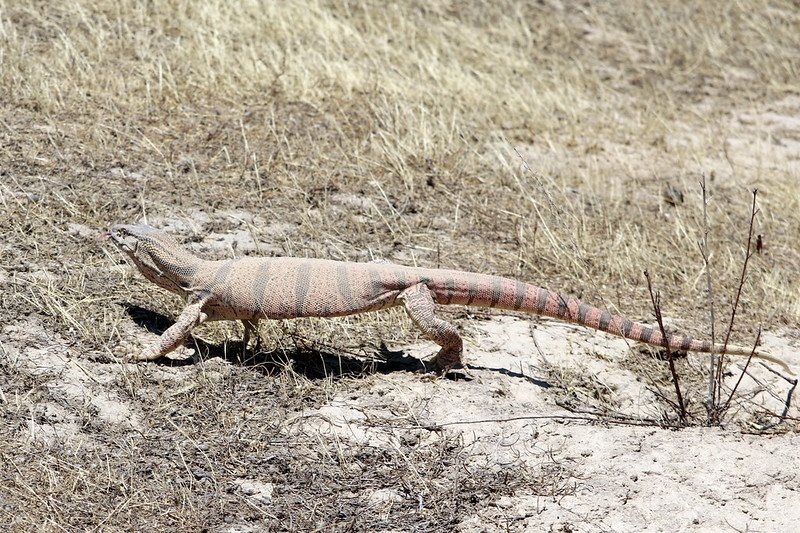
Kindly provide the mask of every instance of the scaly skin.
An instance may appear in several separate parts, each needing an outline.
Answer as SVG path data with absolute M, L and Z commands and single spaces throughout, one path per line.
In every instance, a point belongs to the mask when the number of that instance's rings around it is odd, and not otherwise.
M 160 339 L 135 359 L 153 361 L 182 345 L 192 328 L 206 321 L 221 320 L 243 320 L 246 335 L 256 326 L 259 319 L 342 316 L 403 305 L 413 322 L 441 348 L 432 361 L 434 369 L 445 371 L 462 362 L 463 343 L 455 327 L 434 315 L 435 304 L 456 304 L 526 312 L 580 324 L 634 341 L 677 350 L 723 353 L 723 346 L 677 334 L 668 334 L 665 340 L 659 330 L 634 322 L 553 291 L 507 278 L 462 271 L 406 267 L 389 263 L 357 263 L 305 258 L 246 258 L 218 261 L 203 260 L 186 251 L 169 235 L 149 226 L 115 225 L 107 232 L 113 243 L 125 252 L 145 277 L 165 289 L 183 297 L 189 303 L 175 323 L 163 333 Z M 789 367 L 781 359 L 743 347 L 729 346 L 724 350 L 727 355 L 752 356 L 779 364 L 791 374 Z

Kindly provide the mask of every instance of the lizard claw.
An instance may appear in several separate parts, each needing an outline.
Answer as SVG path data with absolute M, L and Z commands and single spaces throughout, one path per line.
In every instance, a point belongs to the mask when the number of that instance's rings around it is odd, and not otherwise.
M 466 379 L 473 379 L 474 377 L 469 371 L 468 366 L 461 361 L 460 357 L 451 362 L 446 362 L 448 358 L 442 356 L 441 352 L 430 360 L 429 365 L 425 365 L 425 371 L 430 375 L 434 375 L 437 377 L 444 377 L 449 375 L 454 378 L 460 376 Z

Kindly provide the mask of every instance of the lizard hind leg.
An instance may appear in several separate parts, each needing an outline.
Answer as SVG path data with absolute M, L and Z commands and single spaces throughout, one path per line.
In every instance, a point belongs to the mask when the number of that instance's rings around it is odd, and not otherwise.
M 243 356 L 246 351 L 252 334 L 256 338 L 255 351 L 258 352 L 261 347 L 261 338 L 258 332 L 258 319 L 243 319 L 242 322 L 244 330 L 243 335 L 242 346 Z
M 432 293 L 426 285 L 420 283 L 404 289 L 398 297 L 403 303 L 410 318 L 427 336 L 441 347 L 440 351 L 431 361 L 432 366 L 439 371 L 446 371 L 462 363 L 463 342 L 455 326 L 434 316 L 435 306 Z

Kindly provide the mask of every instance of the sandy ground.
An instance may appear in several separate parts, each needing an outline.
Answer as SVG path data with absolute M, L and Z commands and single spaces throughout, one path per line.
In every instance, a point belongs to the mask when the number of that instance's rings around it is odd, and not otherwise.
M 781 430 L 766 436 L 756 417 L 732 422 L 729 427 L 666 429 L 640 420 L 658 420 L 663 408 L 642 378 L 620 368 L 618 355 L 629 352 L 623 340 L 552 321 L 497 317 L 470 322 L 468 377 L 456 381 L 407 372 L 378 373 L 339 389 L 315 407 L 300 410 L 282 432 L 286 439 L 309 434 L 343 447 L 403 450 L 410 442 L 418 448 L 455 438 L 464 470 L 488 469 L 500 474 L 524 470 L 526 483 L 516 484 L 512 495 L 487 496 L 488 503 L 459 518 L 455 531 L 791 531 L 800 522 L 797 433 Z M 3 327 L 2 364 L 33 377 L 48 390 L 49 401 L 35 401 L 36 413 L 18 433 L 19 446 L 35 444 L 80 449 L 101 446 L 86 430 L 77 412 L 89 409 L 95 421 L 118 435 L 150 433 L 146 402 L 132 403 L 120 395 L 117 385 L 129 373 L 142 373 L 177 397 L 224 372 L 230 364 L 217 357 L 192 366 L 172 368 L 150 364 L 135 365 L 89 362 L 64 337 L 51 335 L 33 322 Z M 756 405 L 779 412 L 791 384 L 757 363 L 741 392 L 747 398 L 742 412 L 753 413 Z M 390 516 L 392 507 L 413 496 L 421 514 L 429 504 L 424 493 L 408 495 L 408 487 L 400 483 L 377 487 L 352 487 L 353 492 L 370 504 L 371 512 Z M 266 509 L 281 495 L 268 474 L 233 478 L 231 482 L 240 497 Z M 800 366 L 795 349 L 777 337 L 766 336 L 765 347 Z M 262 531 L 258 526 L 234 523 L 215 527 L 213 531 Z M 580 376 L 584 383 L 555 387 L 555 374 Z M 403 349 L 407 356 L 427 356 L 429 343 Z M 34 402 L 29 396 L 3 397 L 5 404 L 17 405 Z M 726 380 L 733 383 L 742 364 L 734 364 Z M 615 410 L 596 416 L 592 404 Z M 691 401 L 702 401 L 702 391 L 695 390 Z

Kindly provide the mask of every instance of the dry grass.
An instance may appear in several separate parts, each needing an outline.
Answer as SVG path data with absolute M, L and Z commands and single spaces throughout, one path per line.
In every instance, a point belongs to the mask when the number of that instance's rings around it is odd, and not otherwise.
M 747 344 L 759 324 L 775 332 L 800 318 L 796 234 L 800 213 L 797 129 L 773 118 L 798 111 L 797 9 L 792 2 L 641 3 L 479 2 L 265 2 L 49 2 L 0 0 L 0 322 L 23 330 L 4 330 L 3 351 L 16 354 L 54 342 L 77 358 L 120 351 L 132 333 L 123 302 L 174 311 L 176 304 L 136 278 L 128 279 L 120 257 L 99 243 L 100 230 L 113 222 L 145 219 L 200 239 L 208 233 L 254 235 L 261 245 L 240 245 L 235 253 L 291 254 L 354 260 L 382 257 L 405 263 L 505 274 L 562 290 L 647 321 L 651 315 L 643 270 L 648 269 L 661 293 L 665 317 L 681 319 L 681 329 L 703 337 L 709 333 L 703 265 L 698 249 L 702 225 L 699 173 L 709 173 L 711 254 L 720 314 L 738 283 L 752 187 L 761 191 L 755 233 L 763 235 L 764 251 L 752 259 L 734 340 Z M 304 383 L 300 400 L 288 383 L 254 378 L 250 368 L 228 369 L 223 381 L 182 397 L 162 398 L 163 385 L 148 383 L 146 372 L 102 384 L 141 407 L 148 433 L 117 432 L 77 406 L 61 404 L 52 377 L 37 374 L 7 355 L 0 366 L 0 404 L 2 408 L 0 517 L 15 529 L 130 529 L 147 524 L 176 531 L 243 521 L 290 529 L 372 529 L 396 522 L 409 529 L 447 528 L 481 501 L 463 496 L 514 487 L 536 474 L 474 473 L 459 467 L 461 444 L 448 439 L 393 455 L 377 449 L 341 450 L 335 442 L 287 441 L 286 426 L 304 401 L 313 402 L 341 385 L 324 380 Z M 334 353 L 371 353 L 378 340 L 401 344 L 414 338 L 400 314 L 326 325 L 272 326 L 277 349 L 292 350 L 292 338 L 317 338 Z M 393 476 L 405 479 L 408 494 L 427 494 L 435 503 L 421 514 L 406 499 L 381 522 L 349 522 L 369 507 L 354 486 L 384 487 Z M 60 405 L 88 438 L 73 442 L 24 440 L 39 403 Z M 230 483 L 254 468 L 269 472 L 282 496 L 278 507 L 250 507 Z M 222 325 L 208 330 L 210 337 L 238 334 Z M 663 195 L 669 186 L 684 196 L 674 205 Z M 218 257 L 231 256 L 233 246 L 204 250 Z M 383 466 L 352 472 L 355 464 Z

